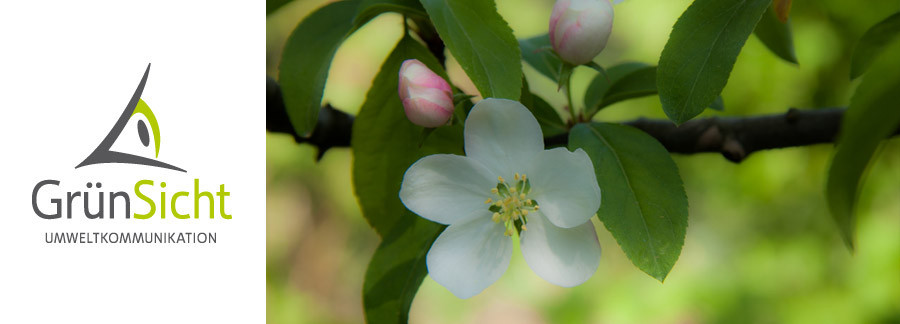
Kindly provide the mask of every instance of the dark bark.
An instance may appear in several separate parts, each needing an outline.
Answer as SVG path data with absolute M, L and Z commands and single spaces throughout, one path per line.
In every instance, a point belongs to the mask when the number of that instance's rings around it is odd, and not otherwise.
M 633 126 L 643 130 L 661 142 L 670 152 L 689 154 L 704 152 L 719 152 L 727 159 L 733 162 L 740 162 L 752 153 L 761 150 L 809 145 L 834 142 L 839 131 L 843 114 L 846 108 L 832 108 L 809 110 L 801 110 L 793 108 L 782 114 L 747 117 L 715 117 L 690 121 L 676 127 L 673 123 L 642 119 L 628 123 Z
M 291 134 L 297 143 L 308 143 L 318 147 L 317 160 L 321 159 L 325 152 L 332 147 L 349 147 L 352 131 L 353 116 L 336 109 L 329 105 L 325 105 L 319 112 L 317 123 L 315 128 L 308 138 L 298 136 L 290 122 L 282 97 L 280 87 L 271 77 L 267 77 L 267 97 L 266 126 L 268 131 Z
M 442 67 L 446 68 L 445 44 L 438 34 L 432 22 L 428 19 L 411 19 L 416 25 L 412 27 L 415 32 L 424 42 L 431 53 L 440 63 Z
M 622 123 L 641 129 L 659 141 L 669 152 L 684 154 L 709 153 L 720 153 L 731 162 L 740 162 L 753 152 L 770 149 L 802 146 L 834 142 L 839 131 L 845 108 L 829 108 L 806 110 L 791 108 L 786 113 L 746 117 L 715 117 L 691 120 L 679 126 L 668 120 L 649 119 L 643 118 Z M 330 147 L 346 147 L 350 145 L 351 132 L 353 117 L 327 105 L 321 110 L 316 128 L 309 138 L 298 137 L 293 130 L 287 116 L 278 86 L 271 78 L 267 78 L 267 127 L 268 131 L 292 134 L 298 143 L 309 143 L 319 148 L 319 159 Z M 568 142 L 568 134 L 546 138 L 544 143 L 550 146 L 563 146 Z M 900 135 L 900 128 L 891 135 Z
M 802 146 L 834 142 L 839 131 L 845 108 L 829 108 L 806 110 L 791 108 L 786 113 L 746 117 L 715 117 L 691 120 L 679 126 L 667 120 L 639 119 L 622 123 L 642 130 L 658 140 L 670 153 L 691 154 L 712 152 L 720 153 L 731 162 L 740 162 L 752 153 L 761 150 Z M 567 136 L 563 135 L 546 139 L 549 145 L 559 145 L 567 143 Z M 900 128 L 894 134 L 900 133 Z

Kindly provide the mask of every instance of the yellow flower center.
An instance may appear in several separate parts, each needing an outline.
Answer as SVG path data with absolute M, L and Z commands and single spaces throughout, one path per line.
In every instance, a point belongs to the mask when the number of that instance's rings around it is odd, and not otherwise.
M 489 205 L 488 209 L 492 212 L 492 220 L 496 223 L 503 222 L 505 229 L 504 235 L 509 236 L 521 229 L 522 231 L 527 230 L 527 217 L 529 213 L 539 210 L 538 204 L 535 200 L 527 198 L 531 188 L 530 180 L 523 174 L 514 173 L 515 184 L 508 184 L 503 178 L 498 176 L 498 183 L 496 187 L 489 189 L 492 195 L 484 202 Z

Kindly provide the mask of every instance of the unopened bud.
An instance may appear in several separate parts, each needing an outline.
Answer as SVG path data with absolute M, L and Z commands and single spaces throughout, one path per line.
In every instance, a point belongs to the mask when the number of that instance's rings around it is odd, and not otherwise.
M 550 18 L 549 34 L 553 49 L 559 55 L 561 59 L 569 63 L 577 65 L 588 63 L 605 48 L 611 31 L 613 20 L 613 9 L 610 0 L 558 0 L 555 4 Z
M 454 108 L 451 89 L 449 85 L 443 78 L 436 74 L 421 62 L 415 59 L 409 59 L 402 63 L 399 73 L 399 84 L 398 89 L 400 98 L 402 101 L 407 118 L 416 125 L 427 127 L 436 127 L 444 125 L 449 121 Z

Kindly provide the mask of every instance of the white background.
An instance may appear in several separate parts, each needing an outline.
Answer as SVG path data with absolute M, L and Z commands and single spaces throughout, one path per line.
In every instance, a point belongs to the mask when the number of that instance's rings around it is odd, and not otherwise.
M 0 323 L 262 323 L 265 317 L 265 209 L 263 81 L 264 36 L 262 1 L 223 2 L 163 1 L 0 1 Z M 134 182 L 144 179 L 167 182 L 168 196 L 179 190 L 191 191 L 193 179 L 200 179 L 201 189 L 214 193 L 222 183 L 231 194 L 226 201 L 226 211 L 234 216 L 231 220 L 156 218 L 86 220 L 77 199 L 72 219 L 42 220 L 31 209 L 31 193 L 36 183 L 47 178 L 62 181 L 59 189 L 48 192 L 62 198 L 66 191 L 90 191 L 92 211 L 96 209 L 95 190 L 85 189 L 86 182 L 103 182 L 103 191 L 125 191 L 132 195 L 132 213 L 147 207 L 133 195 Z M 153 64 L 142 96 L 156 115 L 161 132 L 159 159 L 187 170 L 187 174 L 164 169 L 131 165 L 95 165 L 74 169 L 106 136 L 135 90 L 148 62 Z M 52 245 L 44 243 L 44 231 L 218 232 L 218 244 L 137 244 Z M 192 209 L 193 199 L 179 199 L 180 209 Z

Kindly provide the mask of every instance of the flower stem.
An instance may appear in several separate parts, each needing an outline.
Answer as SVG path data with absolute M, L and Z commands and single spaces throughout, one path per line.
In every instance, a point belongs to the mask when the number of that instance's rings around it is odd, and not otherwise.
M 570 116 L 573 124 L 577 123 L 576 119 L 576 115 L 574 110 L 575 108 L 573 105 L 572 97 L 570 88 L 568 86 L 566 90 L 569 109 Z
M 403 35 L 405 36 L 409 35 L 409 31 L 408 18 L 406 15 L 403 15 L 403 23 L 404 31 Z
M 569 63 L 564 63 L 564 65 L 562 68 L 564 72 L 562 73 L 561 77 L 566 78 L 562 81 L 564 85 L 568 105 L 568 109 L 570 116 L 572 124 L 573 125 L 577 123 L 575 111 L 575 108 L 573 104 L 571 87 L 571 83 L 572 73 L 575 67 L 568 64 Z

